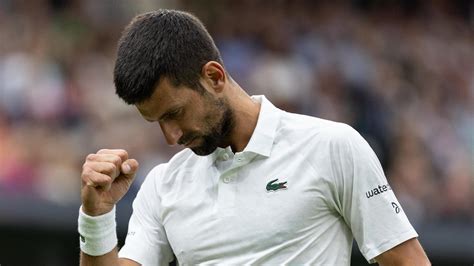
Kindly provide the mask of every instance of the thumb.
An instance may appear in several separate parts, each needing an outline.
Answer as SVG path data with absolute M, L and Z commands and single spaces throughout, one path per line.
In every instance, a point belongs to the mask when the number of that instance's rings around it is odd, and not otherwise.
M 129 159 L 122 163 L 121 168 L 122 173 L 128 177 L 134 176 L 139 167 L 139 166 L 138 162 L 134 159 Z

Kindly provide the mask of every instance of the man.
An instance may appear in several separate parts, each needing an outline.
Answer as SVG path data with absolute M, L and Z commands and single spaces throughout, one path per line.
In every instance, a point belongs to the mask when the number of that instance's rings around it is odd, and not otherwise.
M 130 187 L 139 164 L 122 149 L 104 150 L 87 156 L 82 175 L 82 203 L 79 216 L 79 225 L 82 265 L 167 265 L 176 255 L 179 265 L 208 264 L 270 264 L 349 265 L 353 236 L 367 260 L 385 265 L 425 265 L 429 262 L 412 228 L 386 180 L 377 158 L 365 140 L 350 126 L 317 118 L 288 113 L 278 109 L 263 96 L 249 97 L 225 70 L 218 50 L 200 20 L 187 13 L 166 9 L 137 16 L 125 30 L 120 41 L 114 75 L 117 94 L 126 102 L 135 106 L 145 119 L 159 124 L 169 145 L 180 144 L 187 148 L 175 155 L 168 163 L 159 165 L 149 173 L 134 202 L 125 245 L 118 253 L 116 245 L 115 205 Z

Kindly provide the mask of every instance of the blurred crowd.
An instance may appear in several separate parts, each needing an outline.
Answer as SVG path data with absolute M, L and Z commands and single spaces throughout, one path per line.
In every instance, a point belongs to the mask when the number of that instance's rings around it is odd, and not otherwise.
M 163 7 L 181 8 L 192 12 L 202 19 L 215 39 L 230 75 L 250 94 L 264 94 L 275 104 L 285 110 L 348 123 L 358 130 L 369 142 L 380 158 L 388 179 L 410 219 L 416 226 L 432 221 L 474 223 L 474 4 L 470 1 L 254 1 L 250 0 L 230 1 L 142 1 L 46 0 L 30 1 L 0 0 L 0 195 L 22 195 L 59 204 L 76 206 L 79 202 L 80 172 L 85 156 L 102 148 L 124 148 L 142 164 L 134 190 L 138 189 L 140 181 L 154 165 L 167 161 L 179 149 L 166 146 L 158 125 L 143 121 L 134 108 L 123 103 L 115 95 L 112 75 L 117 41 L 124 26 L 138 13 Z

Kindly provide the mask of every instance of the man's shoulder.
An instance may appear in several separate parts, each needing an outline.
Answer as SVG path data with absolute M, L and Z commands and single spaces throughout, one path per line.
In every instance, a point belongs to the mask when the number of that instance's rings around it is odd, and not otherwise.
M 284 115 L 282 117 L 280 129 L 283 133 L 290 134 L 300 134 L 316 136 L 317 135 L 323 137 L 332 138 L 347 134 L 350 131 L 355 131 L 352 127 L 344 123 L 302 114 L 298 114 L 294 113 L 284 112 Z
M 314 159 L 326 156 L 336 149 L 347 149 L 354 144 L 360 143 L 360 136 L 357 131 L 347 124 L 310 116 L 290 113 L 286 113 L 283 117 L 276 138 L 276 143 L 280 144 L 279 146 L 285 149 L 293 149 L 303 156 Z

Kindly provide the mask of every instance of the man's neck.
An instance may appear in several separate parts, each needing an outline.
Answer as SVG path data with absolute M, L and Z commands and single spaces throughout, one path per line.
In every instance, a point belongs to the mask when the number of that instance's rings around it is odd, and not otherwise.
M 234 153 L 243 151 L 248 144 L 254 131 L 256 127 L 259 115 L 261 104 L 255 101 L 236 83 L 232 89 L 231 88 L 230 104 L 234 111 L 234 127 L 232 132 L 230 136 L 230 145 Z

